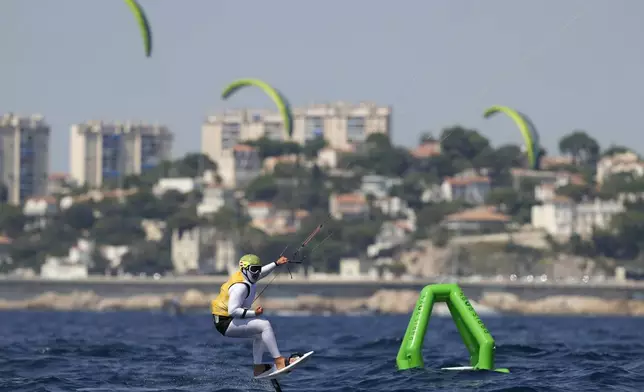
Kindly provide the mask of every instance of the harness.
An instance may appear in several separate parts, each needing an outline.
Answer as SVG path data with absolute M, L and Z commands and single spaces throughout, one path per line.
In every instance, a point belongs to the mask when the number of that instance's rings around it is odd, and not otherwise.
M 221 333 L 224 337 L 229 326 L 233 319 L 232 317 L 228 316 L 219 315 L 213 314 L 213 322 L 217 331 Z M 247 293 L 245 298 L 249 297 L 251 290 L 251 285 L 247 282 L 237 282 L 244 284 L 247 289 Z M 247 309 L 245 309 L 242 318 L 246 316 Z

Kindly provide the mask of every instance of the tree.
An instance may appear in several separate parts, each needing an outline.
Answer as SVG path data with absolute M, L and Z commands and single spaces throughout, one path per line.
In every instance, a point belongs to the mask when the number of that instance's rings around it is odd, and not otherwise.
M 412 209 L 417 210 L 421 208 L 423 204 L 421 200 L 422 195 L 425 190 L 431 184 L 435 184 L 436 179 L 433 175 L 429 175 L 419 172 L 413 172 L 405 177 L 402 184 L 392 187 L 389 192 L 390 196 L 398 197 L 405 201 Z
M 201 218 L 197 216 L 196 208 L 183 208 L 169 218 L 167 222 L 167 230 L 177 230 L 181 232 L 194 228 L 198 226 L 204 222 Z
M 592 187 L 585 185 L 568 184 L 568 185 L 563 186 L 556 189 L 556 193 L 561 196 L 567 197 L 571 199 L 576 203 L 580 203 L 585 199 L 594 195 L 594 191 Z
M 366 140 L 361 151 L 354 153 L 349 153 L 343 154 L 340 158 L 339 167 L 350 169 L 357 174 L 368 173 L 391 177 L 402 177 L 412 166 L 415 161 L 408 151 L 403 148 L 393 146 L 387 136 L 382 134 L 372 134 Z
M 354 174 L 347 176 L 329 176 L 328 179 L 329 188 L 332 193 L 340 194 L 351 193 L 361 188 L 361 176 Z
M 49 223 L 39 234 L 38 247 L 49 256 L 62 257 L 67 256 L 71 247 L 75 245 L 80 235 L 78 230 L 58 219 L 52 219 Z
M 431 132 L 422 132 L 420 136 L 418 142 L 418 144 L 422 145 L 423 144 L 434 142 L 436 141 L 435 137 L 433 136 Z
M 20 207 L 3 203 L 0 207 L 0 233 L 1 233 L 11 238 L 16 238 L 22 234 L 27 220 Z
M 434 229 L 431 237 L 433 245 L 439 248 L 443 248 L 447 246 L 449 242 L 450 236 L 449 230 L 443 226 L 439 226 Z
M 373 133 L 367 137 L 365 142 L 369 150 L 381 151 L 391 149 L 392 147 L 391 141 L 387 135 L 380 133 Z
M 442 155 L 434 156 L 429 158 L 415 159 L 414 164 L 416 171 L 424 173 L 436 179 L 436 183 L 439 183 L 441 179 L 452 176 L 461 171 L 470 167 L 470 163 L 462 159 L 459 159 L 452 161 L 449 155 L 441 154 Z
M 644 179 L 632 173 L 617 173 L 608 177 L 602 184 L 601 190 L 609 193 L 614 196 L 616 196 L 621 193 L 633 193 L 638 194 L 644 192 Z
M 112 185 L 115 186 L 121 186 L 127 189 L 135 187 L 139 189 L 144 188 L 151 189 L 161 178 L 174 177 L 183 177 L 194 178 L 201 177 L 205 171 L 211 171 L 216 172 L 218 169 L 217 164 L 210 159 L 207 155 L 199 153 L 189 153 L 183 157 L 174 161 L 162 161 L 155 166 L 144 171 L 139 175 L 129 175 Z
M 356 251 L 355 255 L 362 253 L 364 249 L 365 249 L 374 242 L 376 235 L 379 233 L 381 225 L 370 221 L 369 222 L 353 224 L 345 224 L 340 233 L 339 234 L 339 238 L 346 243 L 351 245 Z
M 597 254 L 609 258 L 621 260 L 631 260 L 636 258 L 640 252 L 637 243 L 629 242 L 624 237 L 614 234 L 607 230 L 596 230 L 593 234 L 591 241 Z
M 262 231 L 256 228 L 248 226 L 245 226 L 241 232 L 240 240 L 238 242 L 240 249 L 241 253 L 245 254 L 249 253 L 256 254 L 264 254 L 263 250 L 267 241 L 269 237 Z
M 612 145 L 602 152 L 601 156 L 604 157 L 608 157 L 612 156 L 616 154 L 626 153 L 632 151 L 628 148 L 623 146 L 614 145 Z
M 599 145 L 596 140 L 589 136 L 586 132 L 577 130 L 563 137 L 559 143 L 559 149 L 561 153 L 571 155 L 577 165 L 594 165 L 598 160 L 600 149 Z
M 326 140 L 325 140 L 323 136 L 319 136 L 307 141 L 304 146 L 302 150 L 303 154 L 309 159 L 313 159 L 317 157 L 320 151 L 325 148 L 328 144 Z
M 37 272 L 44 261 L 46 255 L 43 251 L 43 247 L 37 236 L 31 236 L 23 236 L 18 238 L 13 241 L 9 249 L 10 256 L 13 261 L 13 267 L 18 268 L 31 268 Z
M 275 180 L 275 177 L 270 175 L 262 175 L 255 178 L 245 189 L 245 197 L 250 201 L 272 201 L 280 190 Z
M 218 239 L 229 239 L 234 241 L 239 246 L 241 242 L 245 241 L 243 238 L 248 230 L 250 230 L 249 225 L 251 222 L 250 218 L 242 211 L 242 207 L 238 205 L 234 208 L 224 206 L 214 213 L 204 217 L 205 220 L 204 225 L 214 228 Z M 244 252 L 248 254 L 253 252 Z
M 173 266 L 169 247 L 159 246 L 162 244 L 152 241 L 141 241 L 131 245 L 129 250 L 123 257 L 122 263 L 125 272 L 136 274 L 144 273 L 149 274 L 159 273 L 162 274 L 167 272 L 173 270 Z
M 484 163 L 486 164 L 478 167 L 487 167 L 490 171 L 490 175 L 493 187 L 502 187 L 509 186 L 512 181 L 510 172 L 511 168 L 523 166 L 525 160 L 525 156 L 521 151 L 520 147 L 516 145 L 504 145 L 501 146 L 493 152 L 492 159 L 490 159 Z
M 417 227 L 416 238 L 426 238 L 430 236 L 430 230 L 441 223 L 445 216 L 456 212 L 464 208 L 464 204 L 458 200 L 453 202 L 446 202 L 427 204 L 417 213 Z
M 257 148 L 260 159 L 264 159 L 268 157 L 273 157 L 294 154 L 300 154 L 302 148 L 298 143 L 289 141 L 285 142 L 271 139 L 265 136 L 261 137 L 263 138 L 245 141 L 240 144 L 248 145 Z
M 60 215 L 60 220 L 66 225 L 78 232 L 91 229 L 95 222 L 95 218 L 93 209 L 91 205 L 84 203 L 76 203 L 67 209 L 62 211 Z
M 471 130 L 458 126 L 443 129 L 440 139 L 442 142 L 442 154 L 448 156 L 454 161 L 463 160 L 471 163 L 481 152 L 490 147 L 489 140 L 481 135 L 476 130 Z
M 201 176 L 204 171 L 217 171 L 218 168 L 216 163 L 211 160 L 207 155 L 199 153 L 190 153 L 174 163 L 172 169 L 176 170 L 177 177 L 184 177 L 195 178 Z
M 88 273 L 94 275 L 94 274 L 103 275 L 107 274 L 111 264 L 109 260 L 103 256 L 103 255 L 100 251 L 99 247 L 95 247 L 92 253 L 90 266 L 89 264 L 88 269 Z
M 387 266 L 389 270 L 395 277 L 399 278 L 404 275 L 407 271 L 407 267 L 401 262 L 400 261 L 396 261 L 396 262 L 392 264 Z
M 104 216 L 96 222 L 91 231 L 91 237 L 100 245 L 112 245 L 116 246 L 123 245 L 128 245 L 135 241 L 145 239 L 145 233 L 141 226 L 139 218 L 135 217 L 109 216 Z
M 504 214 L 512 216 L 516 222 L 523 224 L 531 222 L 531 210 L 534 205 L 538 204 L 534 197 L 532 192 L 516 192 L 513 188 L 507 187 L 505 188 L 496 188 L 491 190 L 487 197 L 487 204 L 497 206 Z

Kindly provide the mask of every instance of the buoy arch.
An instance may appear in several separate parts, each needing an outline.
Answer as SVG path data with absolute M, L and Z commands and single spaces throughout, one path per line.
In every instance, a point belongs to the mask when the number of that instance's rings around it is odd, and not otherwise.
M 438 302 L 446 303 L 459 333 L 470 355 L 470 366 L 454 368 L 448 368 L 444 370 L 486 370 L 509 374 L 508 368 L 495 368 L 495 353 L 496 347 L 494 339 L 461 289 L 457 284 L 435 284 L 426 286 L 422 290 L 415 306 L 396 358 L 396 363 L 398 370 L 405 370 L 413 368 L 422 368 L 424 363 L 421 351 L 434 304 Z

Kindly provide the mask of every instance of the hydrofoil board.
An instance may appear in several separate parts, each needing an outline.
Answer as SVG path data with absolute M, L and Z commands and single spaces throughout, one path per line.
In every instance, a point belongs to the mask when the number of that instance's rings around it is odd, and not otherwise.
M 478 370 L 471 366 L 461 366 L 459 367 L 451 367 L 441 368 L 441 370 L 458 371 L 471 371 Z M 492 370 L 495 372 L 502 373 L 510 373 L 509 369 L 505 368 L 500 368 Z
M 441 370 L 460 371 L 473 370 L 475 369 L 471 366 L 462 366 L 458 367 L 450 367 L 442 368 Z
M 290 364 L 283 369 L 277 370 L 274 365 L 271 369 L 253 378 L 257 379 L 262 379 L 275 380 L 287 375 L 295 368 L 307 362 L 314 352 L 315 351 L 310 351 L 303 355 L 298 359 L 292 359 Z

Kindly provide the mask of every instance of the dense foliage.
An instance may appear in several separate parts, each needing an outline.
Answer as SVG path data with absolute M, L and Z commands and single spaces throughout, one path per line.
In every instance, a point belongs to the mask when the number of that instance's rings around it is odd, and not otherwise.
M 262 158 L 292 154 L 300 156 L 295 163 L 278 163 L 273 173 L 260 175 L 245 188 L 245 198 L 249 201 L 267 201 L 284 210 L 302 209 L 311 212 L 297 233 L 281 236 L 269 236 L 249 225 L 248 217 L 226 207 L 211 216 L 198 217 L 196 208 L 202 197 L 199 190 L 185 195 L 172 190 L 157 198 L 152 191 L 153 185 L 162 177 L 196 177 L 206 170 L 217 170 L 216 164 L 200 154 L 190 154 L 176 161 L 163 163 L 139 176 L 124 178 L 121 184 L 106 184 L 106 188 L 114 187 L 137 188 L 139 192 L 123 197 L 106 198 L 99 202 L 85 201 L 47 217 L 47 224 L 43 225 L 23 215 L 21 207 L 2 204 L 0 208 L 0 233 L 12 239 L 9 252 L 15 262 L 11 267 L 38 267 L 47 255 L 65 255 L 78 238 L 93 239 L 99 245 L 130 245 L 130 251 L 124 259 L 124 270 L 133 273 L 165 272 L 172 269 L 170 245 L 173 230 L 184 230 L 199 226 L 209 226 L 236 242 L 243 252 L 255 252 L 267 258 L 275 257 L 306 236 L 318 223 L 327 222 L 324 232 L 304 253 L 306 262 L 320 270 L 337 271 L 339 258 L 363 255 L 378 233 L 383 222 L 397 218 L 385 216 L 373 208 L 367 219 L 356 221 L 337 221 L 328 219 L 329 194 L 350 192 L 359 189 L 363 175 L 374 174 L 402 179 L 402 183 L 392 188 L 389 193 L 404 200 L 416 213 L 418 229 L 411 240 L 431 238 L 438 247 L 449 242 L 448 234 L 438 225 L 445 216 L 468 207 L 463 202 L 423 201 L 423 192 L 441 185 L 444 178 L 468 170 L 484 173 L 491 178 L 493 188 L 486 203 L 497 207 L 519 224 L 529 223 L 531 207 L 535 205 L 534 183 L 527 181 L 515 186 L 509 171 L 526 163 L 519 146 L 507 145 L 493 147 L 487 139 L 475 130 L 455 127 L 443 130 L 440 138 L 442 153 L 426 158 L 416 158 L 406 149 L 392 145 L 387 137 L 373 134 L 357 151 L 343 154 L 336 170 L 326 170 L 314 164 L 317 154 L 325 145 L 324 139 L 316 139 L 303 146 L 291 142 L 284 143 L 264 138 L 246 143 L 257 147 Z M 594 139 L 581 130 L 562 137 L 559 146 L 560 153 L 572 157 L 574 164 L 546 170 L 565 170 L 580 174 L 586 181 L 586 185 L 570 185 L 557 189 L 558 193 L 580 201 L 586 198 L 614 198 L 621 192 L 639 193 L 644 191 L 644 179 L 626 175 L 611 177 L 600 190 L 594 182 L 596 163 L 604 155 L 625 151 L 623 147 L 612 146 L 603 151 Z M 573 236 L 568 244 L 552 243 L 553 249 L 590 257 L 629 260 L 638 260 L 644 249 L 644 202 L 638 201 L 627 204 L 627 211 L 613 219 L 611 228 L 596 232 L 589 241 Z M 163 238 L 158 241 L 147 240 L 141 224 L 143 220 L 162 222 L 165 226 Z M 91 271 L 102 272 L 107 267 L 103 258 L 97 256 Z M 420 143 L 435 140 L 431 135 L 423 134 Z M 0 198 L 6 199 L 6 189 L 0 186 Z M 71 194 L 83 194 L 87 189 L 74 189 Z M 8 264 L 0 264 L 0 270 L 9 268 Z

